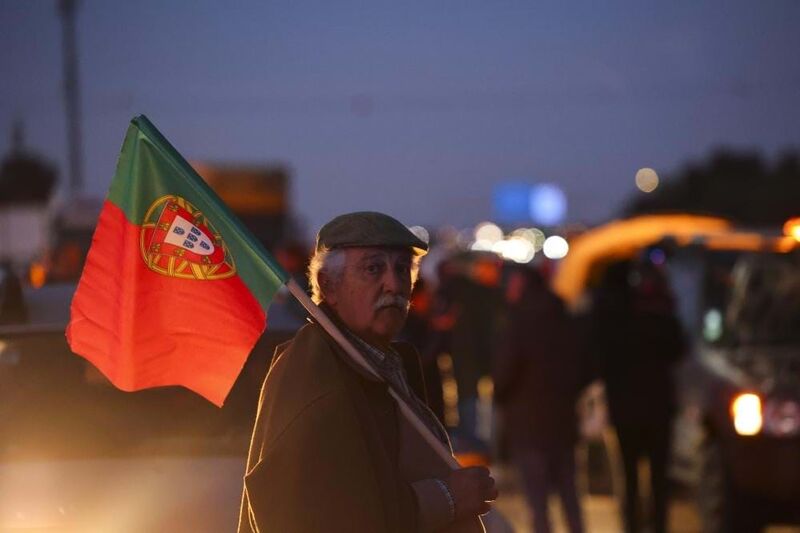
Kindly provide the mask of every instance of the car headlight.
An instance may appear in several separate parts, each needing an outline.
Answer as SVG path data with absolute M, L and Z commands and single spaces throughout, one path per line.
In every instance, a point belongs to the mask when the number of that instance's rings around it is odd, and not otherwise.
M 735 430 L 739 435 L 750 436 L 758 434 L 761 431 L 763 423 L 762 406 L 760 397 L 752 393 L 743 393 L 736 396 L 733 400 L 731 406 L 731 413 Z

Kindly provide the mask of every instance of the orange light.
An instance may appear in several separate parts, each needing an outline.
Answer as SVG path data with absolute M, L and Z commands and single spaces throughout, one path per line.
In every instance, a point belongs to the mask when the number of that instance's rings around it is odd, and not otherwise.
M 479 466 L 488 466 L 490 463 L 489 459 L 486 454 L 475 452 L 462 452 L 460 453 L 455 453 L 454 456 L 458 462 L 462 467 Z
M 782 253 L 787 253 L 793 251 L 798 245 L 798 241 L 791 236 L 785 236 L 777 239 L 776 250 Z
M 757 233 L 735 232 L 721 232 L 718 234 L 709 234 L 705 239 L 705 246 L 710 249 L 725 250 L 739 250 L 758 251 L 764 249 L 770 241 Z
M 731 413 L 733 418 L 734 428 L 739 435 L 750 436 L 758 434 L 762 428 L 763 422 L 762 409 L 761 400 L 758 395 L 751 393 L 744 393 L 737 396 L 733 401 L 731 407 Z
M 42 287 L 46 283 L 47 272 L 46 268 L 40 263 L 32 263 L 29 269 L 29 279 L 31 286 L 37 289 Z
M 783 228 L 784 234 L 793 238 L 800 243 L 800 217 L 790 219 L 785 223 Z

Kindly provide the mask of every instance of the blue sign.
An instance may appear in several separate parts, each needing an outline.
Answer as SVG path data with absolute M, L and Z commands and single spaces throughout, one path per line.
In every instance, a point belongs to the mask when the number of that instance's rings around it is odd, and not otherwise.
M 555 226 L 563 223 L 567 213 L 567 199 L 562 190 L 556 185 L 544 183 L 536 184 L 518 183 L 504 183 L 496 186 L 494 190 L 493 207 L 495 220 L 501 223 L 511 224 L 532 222 L 537 225 L 546 226 Z
M 526 222 L 530 220 L 529 201 L 531 185 L 523 183 L 504 183 L 506 184 L 497 185 L 494 190 L 493 204 L 494 218 L 497 222 L 511 224 L 521 222 Z

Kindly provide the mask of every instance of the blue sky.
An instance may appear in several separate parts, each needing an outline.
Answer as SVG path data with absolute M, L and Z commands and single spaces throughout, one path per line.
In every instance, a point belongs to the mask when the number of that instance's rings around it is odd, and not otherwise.
M 667 176 L 719 146 L 759 150 L 769 157 L 800 146 L 800 3 L 795 1 L 641 2 L 394 2 L 121 2 L 82 0 L 78 17 L 86 190 L 93 195 L 105 194 L 129 118 L 144 112 L 187 158 L 227 162 L 284 163 L 293 170 L 292 206 L 311 232 L 337 213 L 361 209 L 383 210 L 410 224 L 465 226 L 491 217 L 492 187 L 507 180 L 553 182 L 566 190 L 571 220 L 593 223 L 613 217 L 634 189 L 635 170 L 648 166 Z M 61 30 L 54 1 L 0 0 L 0 149 L 5 153 L 12 120 L 24 119 L 28 146 L 66 169 L 66 138 L 61 87 Z

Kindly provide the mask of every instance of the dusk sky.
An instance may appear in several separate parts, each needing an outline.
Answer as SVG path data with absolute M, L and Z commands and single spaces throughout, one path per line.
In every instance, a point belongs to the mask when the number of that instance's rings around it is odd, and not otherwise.
M 492 217 L 492 187 L 505 181 L 552 182 L 566 190 L 569 220 L 596 223 L 616 215 L 634 188 L 636 170 L 652 166 L 663 178 L 721 146 L 758 150 L 771 159 L 786 149 L 800 149 L 800 2 L 795 0 L 692 2 L 311 2 L 111 1 L 81 0 L 78 19 L 86 193 L 101 197 L 107 190 L 129 119 L 144 112 L 188 159 L 236 163 L 283 163 L 293 171 L 292 208 L 306 223 L 309 234 L 337 213 L 365 209 L 387 211 L 409 224 L 465 226 Z M 24 120 L 27 147 L 54 162 L 66 181 L 67 148 L 62 94 L 61 27 L 54 1 L 0 0 L 0 152 L 7 153 L 13 119 Z

